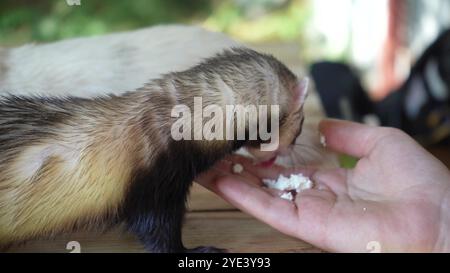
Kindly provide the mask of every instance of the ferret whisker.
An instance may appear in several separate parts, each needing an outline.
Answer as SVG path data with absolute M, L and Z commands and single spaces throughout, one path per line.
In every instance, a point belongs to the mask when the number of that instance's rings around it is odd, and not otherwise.
M 295 162 L 293 155 L 292 157 L 292 153 L 289 153 L 288 156 L 290 157 L 291 161 L 291 166 L 289 167 L 295 167 L 296 165 L 296 160 Z
M 304 143 L 299 143 L 301 142 L 297 143 L 297 142 L 292 145 L 304 147 L 315 151 L 319 151 L 317 150 L 321 149 L 316 146 L 309 145 Z
M 323 155 L 319 153 L 314 153 L 305 149 L 303 150 L 298 150 L 294 149 L 293 152 L 294 153 L 296 154 L 310 156 L 311 158 L 318 159 L 322 159 L 323 157 Z
M 305 149 L 303 150 L 299 150 L 293 149 L 292 152 L 296 155 L 301 156 L 299 157 L 303 157 L 303 153 L 304 154 L 311 156 L 313 158 L 317 158 L 316 154 L 312 153 Z
M 288 154 L 291 156 L 295 159 L 299 159 L 301 161 L 300 163 L 301 165 L 299 166 L 307 166 L 307 162 L 306 161 L 300 154 L 296 153 L 296 151 L 295 150 L 291 150 L 292 152 Z M 296 165 L 297 167 L 298 161 L 294 160 L 295 167 Z
M 293 152 L 294 156 L 298 157 L 304 161 L 302 162 L 305 162 L 305 166 L 307 166 L 308 165 L 307 160 L 305 160 L 303 154 L 301 153 L 306 153 L 306 154 L 311 156 L 310 158 L 310 162 L 312 161 L 321 160 L 323 157 L 321 154 L 320 157 L 318 157 L 311 153 L 308 153 L 308 151 L 303 151 L 293 150 Z
M 314 147 L 296 143 L 294 146 L 297 146 L 301 148 L 303 153 L 304 152 L 305 152 L 311 155 L 315 154 L 316 155 L 320 158 L 322 158 L 324 157 L 323 153 L 317 150 L 318 149 Z M 298 150 L 293 149 L 294 151 L 298 152 L 300 151 L 296 151 Z

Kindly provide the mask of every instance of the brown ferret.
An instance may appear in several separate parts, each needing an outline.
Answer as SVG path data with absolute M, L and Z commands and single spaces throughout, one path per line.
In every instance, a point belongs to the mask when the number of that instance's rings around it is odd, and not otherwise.
M 303 104 L 306 94 L 306 88 L 290 70 L 272 56 L 261 54 L 247 48 L 234 48 L 207 59 L 186 71 L 169 73 L 150 82 L 140 89 L 118 96 L 112 95 L 89 99 L 72 97 L 29 97 L 7 96 L 0 99 L 0 245 L 6 245 L 38 237 L 47 236 L 84 227 L 94 227 L 125 221 L 129 231 L 134 232 L 150 252 L 211 252 L 219 250 L 212 247 L 200 247 L 188 250 L 182 245 L 181 230 L 187 195 L 194 177 L 209 168 L 220 159 L 242 147 L 248 147 L 252 154 L 260 160 L 267 160 L 289 147 L 300 133 L 303 120 Z M 279 118 L 279 145 L 276 150 L 263 152 L 257 149 L 263 141 L 259 137 L 257 141 L 248 139 L 234 140 L 174 140 L 170 130 L 176 120 L 170 112 L 177 105 L 186 105 L 193 108 L 194 97 L 201 97 L 204 105 L 278 105 L 280 109 Z

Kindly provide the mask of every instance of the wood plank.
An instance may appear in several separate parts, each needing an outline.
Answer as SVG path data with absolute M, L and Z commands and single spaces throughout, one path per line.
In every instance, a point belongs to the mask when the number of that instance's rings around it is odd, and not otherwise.
M 198 184 L 194 183 L 191 192 L 188 203 L 188 207 L 190 211 L 213 211 L 232 210 L 236 209 L 231 205 L 216 195 Z
M 184 238 L 187 246 L 192 247 L 199 245 L 213 245 L 222 248 L 228 249 L 232 252 L 241 252 L 245 253 L 252 252 L 258 253 L 265 252 L 319 252 L 320 250 L 304 242 L 282 234 L 270 227 L 241 212 L 225 212 L 217 213 L 211 212 L 209 213 L 193 213 L 189 215 L 184 235 Z
M 241 212 L 197 212 L 188 214 L 183 232 L 184 241 L 187 247 L 193 247 L 201 245 L 212 245 L 217 247 L 229 249 L 232 252 L 238 252 L 242 253 L 255 252 L 259 253 L 268 252 L 320 252 L 320 250 L 300 240 L 294 239 L 282 234 L 268 226 Z M 119 252 L 145 252 L 141 244 L 139 244 L 133 235 L 124 232 L 119 228 L 103 234 L 92 232 L 82 232 L 58 236 L 54 239 L 30 241 L 21 246 L 13 247 L 6 252 L 71 252 L 66 250 L 66 246 L 69 241 L 78 241 L 81 246 L 81 252 L 85 253 L 94 252 L 106 252 L 110 253 Z

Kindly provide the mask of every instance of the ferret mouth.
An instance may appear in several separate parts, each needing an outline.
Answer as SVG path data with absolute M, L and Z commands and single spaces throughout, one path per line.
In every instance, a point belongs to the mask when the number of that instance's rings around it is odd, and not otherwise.
M 264 167 L 264 168 L 268 168 L 274 165 L 275 162 L 277 158 L 277 156 L 272 157 L 271 159 L 258 163 L 258 165 Z

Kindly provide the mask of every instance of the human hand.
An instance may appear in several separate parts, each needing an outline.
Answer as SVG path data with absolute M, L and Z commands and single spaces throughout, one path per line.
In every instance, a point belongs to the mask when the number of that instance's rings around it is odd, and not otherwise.
M 344 121 L 327 120 L 320 124 L 319 129 L 326 139 L 327 147 L 337 152 L 348 154 L 360 158 L 355 168 L 350 170 L 343 169 L 315 170 L 311 168 L 284 169 L 278 166 L 267 168 L 253 165 L 251 161 L 241 157 L 233 156 L 228 160 L 222 161 L 212 170 L 200 176 L 196 181 L 213 191 L 232 204 L 286 234 L 299 238 L 325 250 L 344 252 L 367 252 L 371 242 L 376 242 L 382 252 L 411 252 L 450 251 L 450 240 L 447 235 L 450 231 L 450 172 L 445 166 L 404 133 L 396 129 L 372 127 Z M 262 187 L 261 178 L 276 178 L 281 173 L 294 173 L 300 172 L 311 177 L 315 184 L 315 188 L 301 192 L 297 196 L 294 203 L 278 198 L 279 194 Z M 245 172 L 238 175 L 231 172 L 233 163 L 243 164 Z

